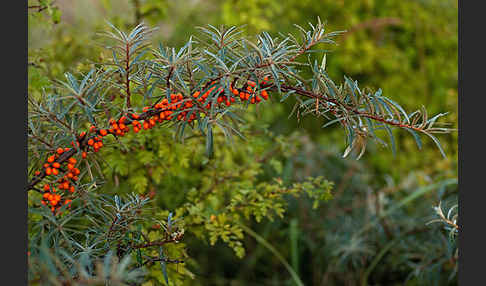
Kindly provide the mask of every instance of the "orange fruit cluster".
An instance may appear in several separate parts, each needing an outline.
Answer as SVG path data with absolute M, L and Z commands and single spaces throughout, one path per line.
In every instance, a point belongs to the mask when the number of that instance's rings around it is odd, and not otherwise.
M 69 151 L 71 148 L 58 148 L 55 154 L 48 157 L 43 166 L 45 169 L 46 176 L 56 176 L 63 172 L 64 174 L 57 181 L 59 190 L 65 190 L 74 193 L 75 189 L 74 182 L 78 180 L 78 176 L 80 171 L 76 166 L 77 161 L 74 157 L 70 157 L 67 161 L 63 162 L 58 161 L 60 156 L 65 152 Z M 44 193 L 41 202 L 43 205 L 50 206 L 52 212 L 63 205 L 60 203 L 70 204 L 72 200 L 63 198 L 63 195 L 58 193 L 55 187 L 48 184 L 45 184 L 43 188 Z M 40 175 L 39 171 L 34 174 Z
M 56 189 L 48 184 L 44 184 L 44 191 L 45 191 L 42 197 L 41 203 L 47 206 L 51 205 L 51 210 L 53 213 L 64 204 L 64 205 L 68 205 L 68 209 L 69 207 L 70 209 L 72 200 L 70 199 L 63 199 L 62 195 L 57 193 Z
M 193 121 L 197 116 L 193 113 L 189 116 L 190 108 L 194 107 L 194 104 L 191 99 L 185 100 L 181 92 L 176 94 L 170 94 L 170 101 L 166 98 L 163 99 L 158 103 L 154 106 L 156 110 L 163 110 L 159 114 L 152 117 L 153 122 L 149 120 L 147 129 L 152 128 L 155 124 L 153 123 L 157 122 L 161 123 L 165 120 L 171 120 L 175 115 L 177 120 L 181 121 L 182 120 L 189 122 Z M 178 113 L 174 114 L 178 109 L 179 111 Z M 144 124 L 144 130 L 145 128 L 145 122 Z
M 233 94 L 237 96 L 239 95 L 241 101 L 245 101 L 250 100 L 251 105 L 252 104 L 257 104 L 262 101 L 262 97 L 264 100 L 268 100 L 268 92 L 265 90 L 261 90 L 259 94 L 256 94 L 254 88 L 256 87 L 256 83 L 252 81 L 247 81 L 246 89 L 240 91 L 232 86 L 230 86 L 230 90 Z M 265 79 L 262 83 L 262 85 L 266 83 Z M 267 76 L 264 78 L 268 80 Z
M 241 101 L 246 101 L 250 100 L 250 104 L 256 104 L 262 101 L 262 97 L 264 100 L 268 100 L 268 92 L 265 90 L 261 90 L 259 94 L 256 94 L 255 91 L 256 83 L 252 81 L 248 80 L 246 84 L 242 90 L 235 88 L 231 83 L 229 88 L 231 93 L 236 96 L 239 96 Z M 224 94 L 224 89 L 220 86 L 217 91 L 217 104 L 224 104 L 228 106 L 235 102 L 235 98 L 230 96 L 229 97 Z M 210 84 L 213 85 L 208 91 L 201 95 L 201 91 L 196 91 L 193 95 L 200 103 L 204 103 L 216 87 L 216 81 L 214 81 Z M 205 107 L 206 109 L 210 109 L 212 102 L 208 102 Z M 261 83 L 266 84 L 268 80 L 268 77 L 265 77 Z
M 214 85 L 216 81 L 214 81 L 210 84 L 214 86 L 208 89 L 201 97 L 201 91 L 196 91 L 193 95 L 194 98 L 199 102 L 203 104 L 205 103 L 208 97 L 213 91 L 217 87 Z M 229 106 L 235 101 L 234 98 L 227 98 L 224 94 L 224 89 L 220 86 L 217 91 L 217 103 L 219 104 L 224 103 L 228 106 Z M 208 102 L 205 107 L 206 109 L 210 109 L 212 104 L 212 102 Z

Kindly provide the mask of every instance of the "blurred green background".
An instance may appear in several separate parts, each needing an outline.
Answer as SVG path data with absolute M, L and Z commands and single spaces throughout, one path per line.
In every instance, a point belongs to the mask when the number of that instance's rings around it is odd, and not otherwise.
M 453 244 L 438 226 L 424 224 L 434 216 L 432 207 L 443 201 L 447 207 L 457 202 L 457 187 L 435 188 L 376 222 L 372 220 L 381 211 L 391 209 L 424 187 L 448 178 L 457 178 L 457 132 L 439 137 L 448 157 L 443 159 L 433 143 L 424 138 L 424 148 L 419 151 L 409 133 L 396 132 L 399 152 L 394 157 L 391 151 L 372 144 L 362 159 L 341 158 L 345 143 L 343 131 L 337 127 L 321 129 L 323 122 L 311 117 L 298 121 L 288 116 L 293 106 L 292 102 L 281 104 L 277 100 L 247 117 L 255 138 L 243 144 L 252 144 L 256 148 L 237 147 L 215 154 L 222 170 L 240 165 L 259 168 L 258 180 L 267 181 L 278 175 L 288 182 L 300 181 L 309 176 L 322 176 L 335 182 L 334 198 L 316 210 L 311 209 L 311 202 L 304 199 L 290 199 L 290 207 L 284 219 L 253 224 L 252 228 L 274 246 L 294 268 L 306 285 L 359 285 L 366 276 L 369 285 L 416 285 L 457 285 L 454 268 L 457 264 L 453 254 Z M 245 34 L 251 38 L 263 30 L 275 35 L 297 31 L 293 24 L 305 26 L 319 18 L 327 23 L 328 31 L 347 30 L 327 54 L 327 71 L 337 83 L 346 75 L 358 80 L 361 87 L 382 88 L 384 94 L 411 111 L 424 105 L 430 113 L 449 112 L 445 119 L 457 128 L 458 31 L 457 0 L 359 0 L 349 1 L 289 0 L 285 1 L 263 0 L 78 0 L 56 0 L 51 8 L 40 12 L 29 8 L 29 93 L 37 94 L 53 80 L 62 78 L 65 71 L 85 71 L 92 62 L 104 60 L 96 33 L 106 29 L 106 20 L 127 30 L 142 21 L 159 28 L 153 38 L 154 43 L 160 41 L 166 46 L 180 47 L 197 31 L 196 26 L 215 25 L 245 25 Z M 226 245 L 219 243 L 210 247 L 207 243 L 188 234 L 185 239 L 191 260 L 186 267 L 194 274 L 194 279 L 175 281 L 187 285 L 294 285 L 279 260 L 251 237 L 245 238 L 246 257 L 238 259 Z M 198 165 L 188 152 L 198 153 L 197 147 L 165 142 L 155 138 L 170 138 L 170 131 L 158 131 L 149 138 L 158 149 L 171 151 L 153 156 L 180 158 L 186 156 L 186 162 L 175 159 L 165 161 L 163 179 L 151 181 L 147 172 L 125 172 L 115 166 L 108 167 L 107 191 L 126 192 L 134 188 L 142 194 L 156 189 L 156 202 L 161 208 L 171 210 L 184 203 L 184 191 L 201 185 L 204 175 L 194 176 L 194 167 Z M 276 149 L 271 160 L 254 166 L 251 161 L 264 156 L 272 144 L 273 136 L 285 138 L 290 146 Z M 106 151 L 105 155 L 114 162 L 143 161 L 135 154 L 122 154 Z M 372 222 L 373 226 L 362 233 L 360 228 Z M 322 54 L 312 54 L 311 59 L 322 60 Z

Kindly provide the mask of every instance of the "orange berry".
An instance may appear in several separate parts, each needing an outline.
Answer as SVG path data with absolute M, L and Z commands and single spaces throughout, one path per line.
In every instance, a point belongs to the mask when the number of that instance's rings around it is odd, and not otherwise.
M 65 149 L 64 147 L 64 152 L 66 152 L 70 150 L 70 148 L 66 147 Z
M 77 181 L 78 180 L 78 176 L 74 176 L 72 179 L 73 181 Z
M 54 175 L 58 175 L 59 174 L 59 170 L 55 168 L 52 168 L 52 174 Z
M 95 131 L 96 128 L 93 124 L 89 129 L 90 133 L 91 132 Z
M 262 90 L 261 93 L 261 97 L 262 95 L 263 99 L 267 100 L 268 98 L 268 92 L 266 90 Z
M 80 174 L 80 170 L 77 168 L 73 168 L 73 172 L 75 175 L 79 175 Z
M 60 164 L 57 162 L 55 162 L 51 165 L 55 168 L 60 168 Z
M 84 137 L 86 135 L 86 131 L 85 133 L 84 131 L 80 133 L 80 137 Z
M 49 156 L 47 160 L 47 162 L 51 163 L 54 162 L 55 158 L 53 155 L 51 156 Z
M 52 174 L 52 170 L 49 166 L 47 169 L 46 167 L 46 175 L 51 175 Z
M 82 152 L 82 158 L 85 159 L 87 157 L 87 153 L 86 152 Z
M 67 174 L 68 179 L 69 178 L 73 178 L 74 175 L 70 172 Z
M 43 188 L 45 191 L 48 191 L 50 188 L 48 184 L 45 184 Z
M 200 91 L 196 91 L 193 95 L 194 98 L 196 98 L 200 95 Z
M 101 129 L 100 132 L 101 136 L 106 136 L 108 134 L 107 130 L 103 129 Z
M 74 157 L 70 157 L 68 160 L 68 162 L 72 164 L 76 164 L 77 162 L 77 161 Z
M 68 170 L 72 170 L 74 168 L 74 164 L 70 163 L 67 165 Z
M 75 190 L 75 187 L 74 186 L 70 186 L 69 190 L 72 194 Z
M 63 153 L 65 151 L 61 148 L 59 148 L 58 147 L 57 152 L 59 155 Z
M 35 173 L 33 174 L 37 175 L 35 176 L 40 175 L 40 171 L 35 171 Z
M 93 146 L 94 142 L 94 140 L 93 139 L 89 139 L 88 141 L 88 145 L 91 146 Z

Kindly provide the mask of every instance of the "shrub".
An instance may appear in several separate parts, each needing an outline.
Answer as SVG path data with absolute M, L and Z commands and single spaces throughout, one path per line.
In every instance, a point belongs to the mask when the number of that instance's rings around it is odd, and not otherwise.
M 93 68 L 78 78 L 66 72 L 66 81 L 59 82 L 40 96 L 29 96 L 29 225 L 29 278 L 32 284 L 56 283 L 82 285 L 107 282 L 122 285 L 148 280 L 168 281 L 168 264 L 174 265 L 169 274 L 176 283 L 183 283 L 191 274 L 183 263 L 188 257 L 183 240 L 186 230 L 214 245 L 219 239 L 232 248 L 239 258 L 245 255 L 243 244 L 244 233 L 262 239 L 244 224 L 252 217 L 258 222 L 263 218 L 282 217 L 287 205 L 286 196 L 305 194 L 314 201 L 313 207 L 331 198 L 332 183 L 321 177 L 308 177 L 302 182 L 285 182 L 278 177 L 271 181 L 259 181 L 257 177 L 263 175 L 262 166 L 245 155 L 255 153 L 255 148 L 275 147 L 284 154 L 296 146 L 292 139 L 269 135 L 260 146 L 252 146 L 251 129 L 244 123 L 245 110 L 265 109 L 268 101 L 284 101 L 291 96 L 297 100 L 293 112 L 299 119 L 307 114 L 327 119 L 324 127 L 337 123 L 345 130 L 347 147 L 344 156 L 356 151 L 358 159 L 362 156 L 370 139 L 396 150 L 393 128 L 407 130 L 421 149 L 423 135 L 431 139 L 445 156 L 436 134 L 451 131 L 436 121 L 445 114 L 429 116 L 424 108 L 409 114 L 397 103 L 378 92 L 359 88 L 357 82 L 348 77 L 338 86 L 325 72 L 325 61 L 301 63 L 295 59 L 315 51 L 317 45 L 330 44 L 340 32 L 326 32 L 320 20 L 308 30 L 299 27 L 300 40 L 292 34 L 284 38 L 272 37 L 263 31 L 254 42 L 243 36 L 237 27 L 203 28 L 197 37 L 192 38 L 180 49 L 159 46 L 152 49 L 148 40 L 153 30 L 143 24 L 138 25 L 128 34 L 111 25 L 111 31 L 103 33 L 112 57 L 110 62 L 92 64 Z M 181 166 L 199 166 L 201 174 L 187 173 L 187 180 L 201 180 L 202 187 L 184 192 L 183 203 L 170 211 L 149 207 L 153 192 L 145 193 L 150 180 L 160 183 L 168 173 L 154 160 L 153 152 L 157 152 L 157 159 Z M 133 179 L 133 189 L 140 194 L 117 195 L 116 180 L 111 190 L 99 191 L 107 177 L 128 176 Z M 231 143 L 239 154 L 232 163 L 225 162 L 224 140 Z M 193 144 L 191 153 L 175 158 L 173 150 L 180 147 L 176 140 Z M 157 126 L 172 126 L 173 139 L 164 129 L 148 131 Z M 303 69 L 312 72 L 311 78 L 302 78 Z M 276 160 L 272 165 L 279 174 L 282 167 Z M 291 268 L 287 268 L 296 282 L 302 284 Z M 266 161 L 273 155 L 269 152 L 259 160 Z M 110 156 L 116 151 L 124 155 L 116 157 Z

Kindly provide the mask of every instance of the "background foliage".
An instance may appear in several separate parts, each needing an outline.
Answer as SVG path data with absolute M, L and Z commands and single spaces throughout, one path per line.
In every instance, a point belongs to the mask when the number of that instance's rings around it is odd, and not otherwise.
M 237 140 L 232 148 L 220 143 L 212 163 L 204 159 L 204 138 L 194 138 L 183 144 L 172 141 L 173 131 L 161 128 L 131 139 L 129 153 L 111 149 L 103 150 L 105 183 L 101 193 L 122 195 L 133 191 L 153 198 L 153 209 L 164 210 L 151 215 L 162 220 L 172 210 L 177 218 L 184 216 L 184 248 L 188 255 L 185 265 L 168 265 L 171 282 L 192 285 L 292 285 L 293 281 L 281 260 L 253 235 L 242 236 L 243 230 L 235 225 L 242 213 L 221 210 L 227 204 L 218 196 L 207 196 L 200 205 L 194 190 L 206 193 L 228 194 L 246 188 L 274 188 L 280 183 L 273 181 L 277 176 L 285 185 L 320 176 L 334 183 L 331 200 L 313 210 L 313 200 L 305 196 L 284 198 L 289 205 L 284 219 L 248 221 L 250 227 L 286 260 L 306 285 L 354 285 L 363 283 L 386 285 L 437 285 L 456 284 L 457 255 L 454 242 L 440 224 L 425 224 L 436 217 L 433 208 L 442 200 L 445 210 L 457 203 L 457 132 L 440 137 L 448 158 L 443 158 L 430 141 L 424 141 L 424 148 L 419 151 L 409 134 L 397 134 L 399 153 L 395 156 L 373 144 L 359 161 L 340 158 L 345 148 L 340 129 L 320 129 L 321 122 L 313 118 L 286 119 L 293 106 L 289 102 L 248 113 L 247 141 Z M 45 2 L 29 1 L 29 5 L 49 5 L 49 10 L 29 9 L 29 93 L 40 98 L 43 88 L 67 72 L 86 72 L 90 67 L 89 61 L 103 61 L 106 57 L 93 34 L 106 29 L 105 19 L 120 27 L 132 28 L 140 19 L 159 27 L 153 40 L 179 47 L 194 32 L 196 25 L 217 24 L 246 25 L 246 33 L 251 36 L 263 30 L 286 33 L 295 29 L 292 24 L 304 25 L 318 16 L 327 22 L 329 30 L 348 30 L 338 40 L 338 45 L 326 54 L 326 69 L 332 78 L 342 78 L 346 74 L 359 81 L 362 87 L 382 88 L 383 92 L 410 109 L 423 103 L 431 113 L 450 111 L 446 121 L 457 123 L 457 1 L 442 0 L 390 1 L 321 1 L 314 0 L 284 1 L 259 0 L 189 1 L 121 1 L 101 0 L 97 1 L 65 1 Z M 233 227 L 226 238 L 213 236 L 225 227 L 225 221 L 230 221 Z M 149 273 L 163 284 L 162 273 L 157 269 Z M 267 207 L 278 212 L 278 207 L 258 205 L 255 210 Z M 314 55 L 321 62 L 321 53 Z M 224 140 L 222 135 L 214 140 Z

